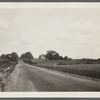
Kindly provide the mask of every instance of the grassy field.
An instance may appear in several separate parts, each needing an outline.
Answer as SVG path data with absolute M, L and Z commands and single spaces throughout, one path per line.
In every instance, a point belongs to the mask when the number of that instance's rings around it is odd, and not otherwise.
M 64 72 L 68 73 L 75 74 L 83 76 L 87 76 L 88 77 L 100 79 L 100 64 L 82 64 L 68 65 L 58 65 L 57 66 L 56 61 L 42 61 L 44 62 L 40 61 L 42 62 L 38 62 L 36 66 L 39 67 L 47 68 L 50 69 Z

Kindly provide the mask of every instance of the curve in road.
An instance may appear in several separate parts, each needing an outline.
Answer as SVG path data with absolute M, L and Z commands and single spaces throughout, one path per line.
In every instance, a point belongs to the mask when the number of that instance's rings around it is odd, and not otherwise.
M 11 75 L 11 79 L 10 80 L 6 86 L 5 91 L 19 91 L 23 92 L 28 91 L 50 91 L 48 92 L 53 91 L 53 92 L 56 91 L 100 91 L 100 81 L 98 81 L 82 78 L 74 76 L 59 72 L 60 71 L 55 71 L 43 68 L 41 68 L 33 66 L 26 64 L 21 61 L 20 61 L 16 67 L 14 71 Z

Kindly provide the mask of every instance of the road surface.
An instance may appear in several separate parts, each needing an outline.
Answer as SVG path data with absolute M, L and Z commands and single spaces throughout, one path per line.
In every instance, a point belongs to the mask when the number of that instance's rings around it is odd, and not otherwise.
M 50 69 L 41 68 L 33 66 L 26 64 L 21 61 L 20 61 L 16 67 L 14 71 L 11 75 L 11 79 L 10 80 L 5 88 L 5 91 L 22 91 L 20 92 L 29 91 L 55 91 L 53 92 L 58 91 L 100 91 L 100 81 L 90 80 L 91 79 L 82 78 L 71 75 L 66 74 L 58 71 L 48 70 Z

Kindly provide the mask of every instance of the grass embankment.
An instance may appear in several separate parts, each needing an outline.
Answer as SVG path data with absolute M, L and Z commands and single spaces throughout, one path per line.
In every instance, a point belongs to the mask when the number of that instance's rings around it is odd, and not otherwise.
M 83 64 L 69 65 L 57 65 L 53 63 L 42 63 L 35 65 L 38 67 L 46 68 L 59 71 L 73 74 L 84 76 L 93 78 L 100 79 L 100 64 Z
M 6 82 L 9 77 L 10 73 L 14 70 L 15 66 L 17 63 L 15 62 L 11 62 L 9 63 L 0 63 L 0 85 L 1 91 L 4 91 L 4 89 Z

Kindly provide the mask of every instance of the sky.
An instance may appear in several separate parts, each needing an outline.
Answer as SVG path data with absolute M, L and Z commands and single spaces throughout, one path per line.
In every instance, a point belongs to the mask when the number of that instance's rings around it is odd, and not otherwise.
M 7 8 L 9 9 L 4 8 L 0 8 L 0 54 L 8 54 L 6 53 L 16 52 L 20 55 L 25 52 L 29 51 L 34 55 L 32 56 L 37 57 L 41 54 L 46 54 L 47 49 L 48 50 L 52 50 L 57 51 L 60 55 L 65 56 L 67 55 L 68 57 L 75 58 L 100 58 L 100 8 L 18 8 L 20 9 L 14 8 Z

